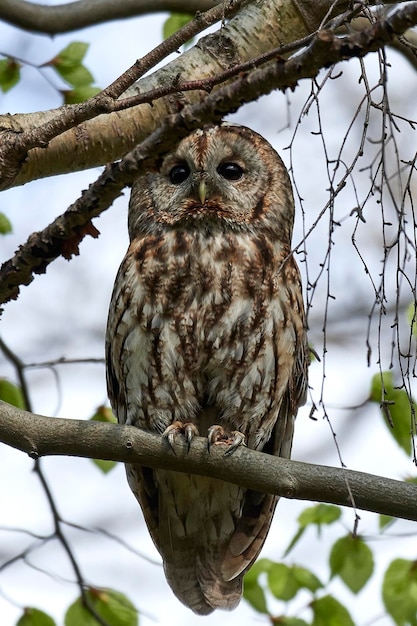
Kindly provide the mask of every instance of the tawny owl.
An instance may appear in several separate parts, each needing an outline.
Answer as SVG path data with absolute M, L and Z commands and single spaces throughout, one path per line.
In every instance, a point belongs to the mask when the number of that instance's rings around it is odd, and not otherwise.
M 307 383 L 307 353 L 304 313 L 299 272 L 290 250 L 295 207 L 288 175 L 280 157 L 262 137 L 246 127 L 228 124 L 203 128 L 189 135 L 153 170 L 138 178 L 132 189 L 128 221 L 130 245 L 118 273 L 110 307 L 106 346 L 108 393 L 118 421 L 171 438 L 183 435 L 190 441 L 195 433 L 208 437 L 210 445 L 222 444 L 228 451 L 245 442 L 250 448 L 289 458 L 297 407 L 304 402 Z M 215 479 L 128 464 L 127 473 L 129 484 L 140 504 L 153 541 L 162 556 L 167 579 L 177 597 L 197 614 L 207 614 L 217 608 L 233 609 L 241 598 L 243 575 L 258 556 L 270 526 L 277 498 Z

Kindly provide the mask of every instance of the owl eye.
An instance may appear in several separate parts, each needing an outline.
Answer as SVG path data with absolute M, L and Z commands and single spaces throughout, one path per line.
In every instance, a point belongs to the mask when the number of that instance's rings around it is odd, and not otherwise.
M 236 163 L 230 162 L 225 162 L 218 166 L 217 171 L 224 179 L 232 181 L 236 181 L 242 178 L 244 172 L 241 166 Z
M 175 185 L 179 185 L 187 179 L 190 173 L 190 169 L 188 165 L 184 162 L 175 166 L 170 170 L 169 175 L 170 182 Z

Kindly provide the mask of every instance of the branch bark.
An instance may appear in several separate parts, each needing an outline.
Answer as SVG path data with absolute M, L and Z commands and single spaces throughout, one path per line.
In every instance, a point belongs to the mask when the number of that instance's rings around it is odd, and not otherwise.
M 5 188 L 13 180 L 32 149 L 37 148 L 45 149 L 52 140 L 67 131 L 76 127 L 80 128 L 82 123 L 92 120 L 103 114 L 129 109 L 131 106 L 144 103 L 151 104 L 157 97 L 150 94 L 150 98 L 141 99 L 137 96 L 133 98 L 127 98 L 119 99 L 122 94 L 147 72 L 153 68 L 182 45 L 213 24 L 234 14 L 242 4 L 242 0 L 228 0 L 227 6 L 215 7 L 202 14 L 199 14 L 187 24 L 135 63 L 105 89 L 95 96 L 82 103 L 62 107 L 52 119 L 44 118 L 39 126 L 27 130 L 4 128 L 3 133 L 3 141 L 0 147 L 0 165 L 3 164 L 2 181 L 0 187 Z M 160 95 L 170 95 L 173 90 L 169 90 Z
M 164 118 L 186 105 L 195 105 L 204 98 L 204 93 L 198 90 L 182 93 L 174 89 L 172 94 L 152 102 L 152 107 L 147 103 L 124 110 L 101 115 L 98 109 L 95 118 L 77 125 L 50 140 L 46 137 L 45 144 L 29 150 L 28 154 L 16 154 L 16 164 L 10 157 L 10 147 L 17 135 L 31 134 L 42 125 L 60 126 L 59 121 L 63 112 L 68 113 L 68 107 L 35 113 L 0 116 L 0 136 L 4 154 L 0 154 L 0 187 L 4 189 L 47 176 L 93 167 L 119 159 L 158 127 Z M 216 33 L 200 40 L 196 46 L 153 74 L 142 79 L 124 94 L 127 98 L 176 84 L 179 76 L 182 83 L 212 78 L 231 68 L 247 63 L 283 45 L 299 40 L 317 31 L 332 17 L 343 15 L 351 3 L 343 0 L 336 3 L 332 0 L 265 0 L 254 2 L 249 0 L 237 14 Z M 388 31 L 376 45 L 359 51 L 359 56 L 366 52 L 397 40 L 397 35 L 406 31 L 389 30 L 390 23 L 395 17 L 389 16 L 385 22 Z M 412 16 L 407 28 L 417 23 L 415 2 L 404 3 L 407 16 Z M 287 85 L 294 86 L 298 76 L 312 76 L 311 68 L 307 67 L 288 81 Z M 356 54 L 348 54 L 346 58 Z
M 339 37 L 330 30 L 319 31 L 305 51 L 286 61 L 280 58 L 248 73 L 242 71 L 239 78 L 215 91 L 193 106 L 184 107 L 179 113 L 166 117 L 164 123 L 160 125 L 157 131 L 119 162 L 107 167 L 103 173 L 67 211 L 41 232 L 32 234 L 26 243 L 19 248 L 14 257 L 5 262 L 0 269 L 0 304 L 18 296 L 20 284 L 28 285 L 33 278 L 33 273 L 44 273 L 49 263 L 61 255 L 67 258 L 78 253 L 78 244 L 86 234 L 95 236 L 99 233 L 91 224 L 91 219 L 109 207 L 125 186 L 131 184 L 142 167 L 151 167 L 156 158 L 174 146 L 177 141 L 194 129 L 208 122 L 219 121 L 224 114 L 274 89 L 294 85 L 301 78 L 316 75 L 321 67 L 375 50 L 401 32 L 407 29 L 412 21 L 417 19 L 417 1 L 387 19 L 379 21 L 365 30 L 346 37 Z
M 184 442 L 177 441 L 172 451 L 166 440 L 160 436 L 144 432 L 134 427 L 96 422 L 47 417 L 26 412 L 0 401 L 0 441 L 24 452 L 36 459 L 41 456 L 58 455 L 105 459 L 209 476 L 263 492 L 272 493 L 285 498 L 326 502 L 417 521 L 417 486 L 399 481 L 355 471 L 286 460 L 242 447 L 230 456 L 225 456 L 223 444 L 214 447 L 208 452 L 205 438 L 197 438 L 193 440 L 190 451 Z
M 106 22 L 157 12 L 180 12 L 193 14 L 197 11 L 204 11 L 216 5 L 219 0 L 123 0 L 123 2 L 116 2 L 112 0 L 81 0 L 56 6 L 46 6 L 42 4 L 27 2 L 23 0 L 3 0 L 0 4 L 0 19 L 21 29 L 42 34 L 55 35 L 61 33 L 65 33 Z
M 238 14 L 216 33 L 203 38 L 193 48 L 151 75 L 140 80 L 132 90 L 131 95 L 143 93 L 168 84 L 174 84 L 179 74 L 182 81 L 205 78 L 216 75 L 226 69 L 250 60 L 281 45 L 303 37 L 315 31 L 330 12 L 335 3 L 331 0 L 264 0 L 245 4 Z M 170 96 L 157 100 L 152 107 L 146 104 L 123 111 L 102 115 L 69 130 L 49 142 L 47 146 L 31 150 L 16 172 L 9 173 L 10 163 L 8 159 L 0 162 L 0 176 L 2 188 L 19 185 L 38 178 L 98 166 L 120 158 L 157 128 L 163 119 L 177 109 L 187 104 L 191 105 L 200 102 L 202 98 L 201 92 L 189 92 L 186 97 Z M 27 132 L 59 116 L 62 108 L 39 113 L 0 116 L 0 137 L 4 146 L 13 141 L 14 134 Z M 349 2 L 337 2 L 337 11 L 341 14 Z

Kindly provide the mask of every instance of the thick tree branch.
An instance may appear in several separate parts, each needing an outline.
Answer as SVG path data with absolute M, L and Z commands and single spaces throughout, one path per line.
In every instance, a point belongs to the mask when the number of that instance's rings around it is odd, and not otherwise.
M 210 476 L 264 492 L 273 493 L 285 498 L 327 502 L 417 521 L 417 487 L 411 484 L 360 472 L 281 459 L 242 447 L 230 456 L 225 456 L 223 445 L 213 446 L 209 454 L 205 438 L 195 438 L 188 453 L 186 443 L 176 442 L 174 452 L 163 437 L 144 432 L 134 427 L 96 422 L 46 417 L 26 412 L 0 401 L 0 441 L 29 454 L 33 458 L 50 455 L 62 455 L 105 459 Z
M 295 41 L 312 33 L 328 19 L 333 8 L 342 17 L 351 18 L 353 13 L 343 14 L 348 3 L 323 0 L 319 2 L 292 0 L 264 0 L 259 4 L 250 2 L 224 27 L 217 33 L 204 38 L 191 50 L 152 75 L 142 79 L 126 94 L 125 103 L 116 107 L 112 99 L 105 96 L 108 88 L 93 103 L 93 113 L 89 102 L 78 108 L 65 108 L 33 114 L 0 117 L 0 125 L 3 138 L 0 154 L 0 177 L 4 188 L 48 175 L 73 171 L 75 163 L 80 170 L 119 158 L 158 126 L 162 120 L 177 107 L 196 104 L 204 97 L 201 91 L 188 91 L 191 84 L 201 82 L 211 89 L 216 82 L 215 77 L 231 70 L 252 62 L 256 65 L 262 55 L 269 54 L 280 45 Z M 287 85 L 293 86 L 300 77 L 315 75 L 321 67 L 351 56 L 360 56 L 391 43 L 417 22 L 415 2 L 406 4 L 399 20 L 396 14 L 378 22 L 383 25 L 371 46 L 366 40 L 372 28 L 365 29 L 365 39 L 361 39 L 359 33 L 351 39 L 351 47 L 360 49 L 346 55 L 334 45 L 334 54 L 326 61 L 322 56 L 319 67 L 311 57 L 300 73 L 298 66 L 293 76 L 287 74 Z M 153 101 L 153 106 L 142 104 L 127 110 L 98 115 L 135 102 L 133 96 L 146 101 L 147 93 L 159 94 L 166 96 Z M 14 160 L 10 153 L 14 144 L 20 149 L 27 144 L 27 139 L 33 140 L 33 148 L 26 157 L 26 150 L 17 150 Z M 81 119 L 94 117 L 56 137 L 68 124 L 74 114 L 74 125 Z M 44 125 L 46 135 L 40 138 L 38 128 Z M 167 85 L 171 87 L 173 95 L 166 95 Z M 399 28 L 398 24 L 405 19 L 407 26 Z M 178 76 L 184 86 L 183 93 L 178 84 Z M 276 23 L 277 28 L 271 29 L 269 23 Z M 261 94 L 253 94 L 252 100 Z M 392 28 L 394 21 L 398 27 Z M 185 98 L 185 85 L 188 93 Z
M 217 4 L 217 0 L 125 0 L 118 2 L 111 0 L 81 0 L 56 6 L 47 6 L 43 4 L 27 2 L 23 0 L 2 0 L 0 4 L 0 19 L 24 30 L 51 35 L 65 33 L 106 22 L 157 12 L 181 12 L 193 14 L 197 11 L 204 11 Z
M 242 72 L 238 79 L 207 96 L 198 104 L 186 107 L 180 112 L 167 118 L 157 131 L 122 160 L 108 167 L 95 183 L 68 209 L 64 215 L 60 216 L 42 232 L 32 234 L 26 243 L 17 252 L 14 257 L 3 264 L 0 271 L 0 302 L 4 303 L 18 295 L 19 285 L 31 283 L 34 273 L 44 273 L 48 264 L 60 255 L 69 258 L 78 252 L 78 244 L 86 234 L 97 236 L 98 232 L 91 224 L 90 220 L 109 207 L 125 186 L 131 184 L 142 167 L 150 167 L 159 156 L 172 148 L 179 139 L 204 123 L 219 121 L 223 115 L 238 108 L 242 103 L 250 101 L 277 88 L 293 87 L 300 78 L 315 76 L 323 66 L 356 56 L 362 56 L 368 52 L 376 49 L 409 27 L 410 22 L 417 21 L 417 1 L 385 20 L 379 21 L 365 30 L 345 37 L 339 37 L 329 30 L 319 31 L 305 51 L 286 61 L 280 58 L 252 71 Z
M 244 63 L 279 46 L 301 38 L 314 32 L 327 17 L 335 3 L 339 15 L 350 4 L 346 1 L 336 3 L 332 0 L 266 0 L 257 2 L 247 1 L 237 15 L 215 33 L 204 37 L 191 49 L 153 74 L 143 78 L 126 95 L 134 95 L 147 92 L 161 86 L 174 83 L 178 76 L 184 81 L 212 77 L 228 68 Z M 0 175 L 2 189 L 42 177 L 100 165 L 120 158 L 157 128 L 165 117 L 186 104 L 197 104 L 203 96 L 199 91 L 188 93 L 186 98 L 167 96 L 156 101 L 152 107 L 146 104 L 123 111 L 98 116 L 65 132 L 42 147 L 34 148 L 14 169 L 10 167 L 10 155 L 0 158 Z M 43 124 L 53 122 L 65 108 L 55 110 L 22 115 L 0 116 L 1 146 L 5 147 L 12 141 L 14 135 L 29 132 Z
M 30 130 L 20 133 L 11 134 L 0 148 L 0 162 L 6 163 L 10 173 L 5 170 L 2 184 L 6 186 L 9 179 L 13 179 L 21 164 L 26 159 L 29 150 L 36 148 L 45 148 L 51 140 L 68 130 L 100 115 L 125 109 L 131 106 L 145 102 L 151 104 L 155 98 L 173 93 L 172 87 L 154 98 L 151 93 L 149 97 L 132 102 L 132 98 L 119 99 L 122 94 L 147 72 L 189 40 L 211 25 L 233 14 L 240 6 L 242 0 L 229 0 L 226 6 L 216 7 L 198 15 L 182 28 L 160 44 L 153 50 L 137 61 L 116 80 L 100 93 L 84 102 L 74 105 L 69 105 L 62 108 L 59 114 L 52 119 Z

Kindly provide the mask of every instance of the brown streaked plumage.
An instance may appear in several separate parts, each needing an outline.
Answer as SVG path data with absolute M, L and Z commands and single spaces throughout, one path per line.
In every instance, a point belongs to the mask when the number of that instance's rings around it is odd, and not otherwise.
M 244 437 L 248 447 L 288 458 L 291 451 L 294 416 L 306 397 L 308 356 L 304 313 L 299 272 L 291 252 L 294 205 L 289 177 L 279 156 L 263 138 L 248 128 L 223 123 L 194 132 L 163 160 L 161 167 L 138 178 L 132 189 L 129 211 L 130 245 L 117 276 L 110 307 L 106 344 L 108 390 L 111 404 L 120 422 L 165 435 L 170 439 L 182 432 L 190 441 L 197 431 L 212 444 L 220 442 L 228 449 L 240 445 Z M 141 505 L 148 528 L 163 559 L 167 580 L 180 600 L 198 614 L 207 614 L 217 608 L 233 609 L 241 599 L 243 574 L 258 556 L 268 532 L 277 500 L 274 496 L 263 494 L 210 478 L 128 465 L 127 474 L 130 486 Z

